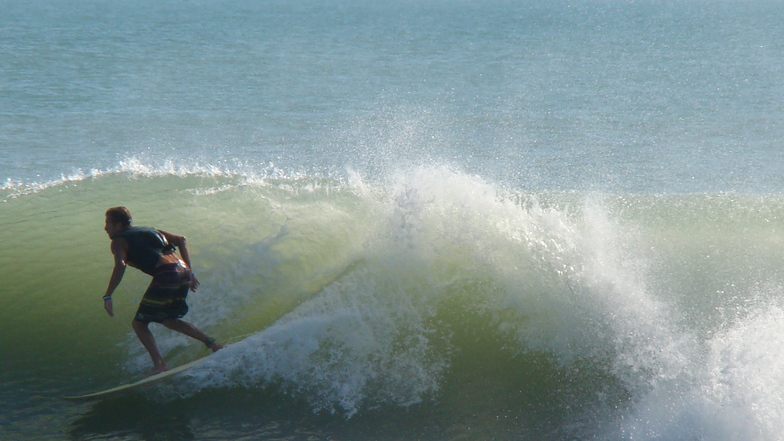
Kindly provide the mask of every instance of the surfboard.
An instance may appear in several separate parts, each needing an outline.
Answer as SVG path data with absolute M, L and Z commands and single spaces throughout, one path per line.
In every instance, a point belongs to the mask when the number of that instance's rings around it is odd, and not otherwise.
M 79 401 L 104 398 L 144 385 L 156 382 L 183 372 L 197 365 L 205 360 L 209 355 L 203 357 L 161 373 L 147 377 L 138 381 L 101 391 L 83 395 L 69 396 L 64 396 L 63 399 L 70 401 Z

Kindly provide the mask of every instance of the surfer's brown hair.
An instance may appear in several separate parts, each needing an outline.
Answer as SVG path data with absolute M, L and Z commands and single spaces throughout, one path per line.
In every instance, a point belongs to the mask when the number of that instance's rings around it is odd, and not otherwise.
M 107 210 L 105 214 L 107 219 L 112 223 L 121 223 L 125 226 L 130 226 L 132 221 L 132 217 L 130 211 L 126 207 L 122 206 L 116 206 L 118 207 L 113 207 Z

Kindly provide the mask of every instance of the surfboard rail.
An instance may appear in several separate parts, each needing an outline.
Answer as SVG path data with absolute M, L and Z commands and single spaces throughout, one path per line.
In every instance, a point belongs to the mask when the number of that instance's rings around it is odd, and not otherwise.
M 108 389 L 88 394 L 71 396 L 63 396 L 62 399 L 69 401 L 82 401 L 103 398 L 125 391 L 147 384 L 156 382 L 183 372 L 199 364 L 212 354 L 209 354 L 185 364 L 176 367 L 168 370 L 142 379 L 135 382 L 122 385 Z

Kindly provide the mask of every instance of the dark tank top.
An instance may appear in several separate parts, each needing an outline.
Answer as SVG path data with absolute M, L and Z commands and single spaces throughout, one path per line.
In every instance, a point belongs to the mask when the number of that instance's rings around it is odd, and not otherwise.
M 173 251 L 176 249 L 173 245 L 169 244 L 165 237 L 157 229 L 146 227 L 131 227 L 113 236 L 113 238 L 121 238 L 125 239 L 128 245 L 127 262 L 147 274 L 152 275 L 163 254 Z

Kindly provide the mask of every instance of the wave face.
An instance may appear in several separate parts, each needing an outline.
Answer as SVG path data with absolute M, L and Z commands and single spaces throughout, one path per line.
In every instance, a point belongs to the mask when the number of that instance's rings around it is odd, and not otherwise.
M 114 426 L 119 436 L 144 433 L 145 428 L 230 440 L 246 433 L 359 439 L 370 434 L 379 439 L 443 439 L 461 434 L 472 439 L 776 439 L 784 429 L 783 372 L 784 323 L 782 242 L 784 199 L 781 195 L 710 194 L 690 195 L 625 195 L 523 192 L 445 167 L 417 167 L 374 181 L 350 172 L 342 176 L 291 175 L 275 170 L 253 176 L 215 169 L 181 170 L 130 168 L 65 180 L 8 196 L 0 206 L 0 279 L 3 283 L 0 323 L 2 360 L 1 419 L 14 439 L 61 436 L 88 437 Z M 104 209 L 121 203 L 131 208 L 136 222 L 188 235 L 202 287 L 190 297 L 188 320 L 221 339 L 244 337 L 196 368 L 159 387 L 93 407 L 60 402 L 54 397 L 110 387 L 147 372 L 149 360 L 128 326 L 148 278 L 129 271 L 115 297 L 116 318 L 107 318 L 99 302 L 112 267 L 103 224 Z M 157 326 L 159 343 L 171 365 L 205 354 L 193 341 Z M 67 415 L 67 426 L 41 424 L 55 415 Z M 119 422 L 117 408 L 147 423 Z

